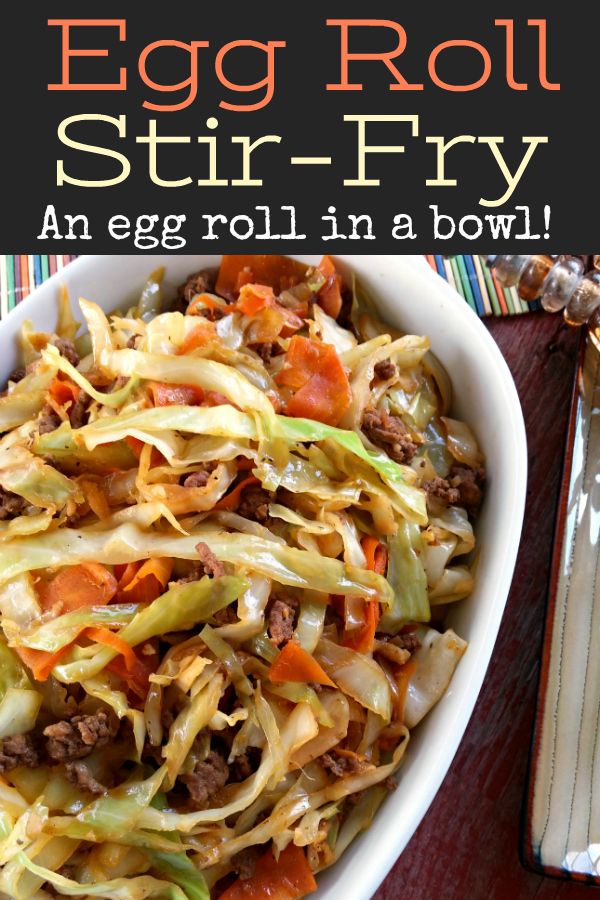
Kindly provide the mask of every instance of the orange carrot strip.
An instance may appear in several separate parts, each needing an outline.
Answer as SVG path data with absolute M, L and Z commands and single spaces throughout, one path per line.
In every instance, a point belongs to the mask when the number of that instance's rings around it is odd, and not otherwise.
M 345 632 L 342 642 L 343 646 L 347 647 L 361 653 L 368 653 L 372 651 L 373 647 L 375 634 L 380 618 L 380 605 L 378 600 L 363 601 L 363 608 L 364 622 L 360 627 Z
M 123 439 L 138 459 L 139 459 L 145 446 L 144 442 L 132 436 L 127 436 Z M 151 456 L 150 465 L 151 468 L 162 464 L 165 462 L 165 458 L 156 447 L 153 447 Z
M 317 889 L 315 878 L 308 864 L 304 850 L 291 843 L 280 853 L 278 861 L 270 848 L 257 862 L 254 873 L 249 879 L 235 881 L 225 892 L 220 895 L 219 900 L 298 900 Z
M 30 648 L 20 647 L 15 647 L 14 649 L 22 661 L 31 671 L 35 680 L 42 682 L 47 680 L 53 669 L 67 653 L 73 645 L 69 644 L 54 653 Z
M 381 614 L 379 600 L 372 601 L 363 601 L 363 608 L 364 622 L 359 628 L 345 632 L 342 644 L 358 652 L 367 653 L 372 652 L 376 630 Z M 388 556 L 387 549 L 383 543 L 370 536 L 364 536 L 360 542 L 366 557 L 366 568 L 381 575 L 385 575 Z
M 335 684 L 313 657 L 298 644 L 290 640 L 283 648 L 269 669 L 269 678 L 273 683 L 296 682 L 311 682 L 335 688 Z
M 180 346 L 178 352 L 179 355 L 185 355 L 199 348 L 216 339 L 216 332 L 214 323 L 206 322 L 205 324 L 196 328 L 187 335 Z
M 74 404 L 78 399 L 81 393 L 81 388 L 73 382 L 56 376 L 50 384 L 48 390 L 51 396 L 57 404 L 63 406 L 69 403 Z
M 106 495 L 97 482 L 91 480 L 81 479 L 80 484 L 88 504 L 97 517 L 102 520 L 107 518 L 110 514 L 110 509 Z
M 333 260 L 328 256 L 324 256 L 318 268 L 327 279 L 327 282 L 319 292 L 319 304 L 327 314 L 337 319 L 340 313 L 342 306 L 342 293 L 341 295 L 342 281 L 341 277 L 337 274 Z
M 385 575 L 387 567 L 388 554 L 387 549 L 384 544 L 375 538 L 370 536 L 364 536 L 361 541 L 361 545 L 366 557 L 367 563 L 366 568 L 381 575 Z
M 236 305 L 238 310 L 245 315 L 252 317 L 259 311 L 265 308 L 276 304 L 276 299 L 272 287 L 260 284 L 246 284 L 241 288 L 239 298 Z
M 129 583 L 122 590 L 121 595 L 124 602 L 143 603 L 149 603 L 156 599 L 162 593 L 170 578 L 174 561 L 170 558 L 157 558 L 148 560 L 142 564 Z
M 127 673 L 134 678 L 142 678 L 147 677 L 145 670 L 142 670 L 141 664 L 132 647 L 115 634 L 106 628 L 96 627 L 90 627 L 85 629 L 85 635 L 96 643 L 109 647 L 117 652 L 124 660 Z
M 223 255 L 215 289 L 217 294 L 231 301 L 235 301 L 240 290 L 247 283 L 258 283 L 272 288 L 277 294 L 303 281 L 307 271 L 307 266 L 286 256 L 270 255 Z
M 324 343 L 296 335 L 291 340 L 285 357 L 284 364 L 276 380 L 279 385 L 290 388 L 295 392 L 286 405 L 286 414 L 290 416 L 310 418 L 335 426 L 349 407 L 352 399 L 351 391 L 347 374 L 334 348 Z
M 255 476 L 249 476 L 237 485 L 215 505 L 214 509 L 228 511 L 235 510 L 239 505 L 242 493 L 250 486 L 261 484 Z
M 202 310 L 206 309 L 213 311 L 217 309 L 225 311 L 226 309 L 223 303 L 219 303 L 215 298 L 205 293 L 195 298 L 188 307 L 186 311 L 186 315 L 197 315 L 201 314 Z
M 172 405 L 200 405 L 204 400 L 205 394 L 202 388 L 191 385 L 182 385 L 166 384 L 158 382 L 149 382 L 148 387 L 152 395 L 153 401 L 155 407 L 160 407 Z
M 118 579 L 118 589 L 122 590 L 129 585 L 140 568 L 143 562 L 138 561 L 126 564 L 118 565 L 114 566 L 115 575 Z
M 45 612 L 52 611 L 56 616 L 85 607 L 107 605 L 117 593 L 117 582 L 113 574 L 104 565 L 94 562 L 80 564 L 63 569 L 52 580 L 38 582 L 36 589 L 41 606 Z
M 205 404 L 203 404 L 212 407 L 231 404 L 231 401 L 227 397 L 219 392 L 215 391 L 209 391 L 206 393 Z

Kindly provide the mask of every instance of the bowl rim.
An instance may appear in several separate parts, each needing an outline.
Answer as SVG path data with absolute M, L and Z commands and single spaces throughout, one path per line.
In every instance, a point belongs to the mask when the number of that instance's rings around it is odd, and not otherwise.
M 419 826 L 448 772 L 458 747 L 463 738 L 481 690 L 497 637 L 510 589 L 519 548 L 525 507 L 527 476 L 527 441 L 522 411 L 516 388 L 508 366 L 498 346 L 476 314 L 451 286 L 430 267 L 424 257 L 415 255 L 367 255 L 372 259 L 394 260 L 398 265 L 407 265 L 426 291 L 441 293 L 452 303 L 457 322 L 462 322 L 469 333 L 475 333 L 481 342 L 503 400 L 504 415 L 513 437 L 511 490 L 505 501 L 512 511 L 513 527 L 503 537 L 503 568 L 502 583 L 495 586 L 494 599 L 485 629 L 477 646 L 472 649 L 470 665 L 474 674 L 468 687 L 454 703 L 452 722 L 454 726 L 444 740 L 440 740 L 431 773 L 410 806 L 400 830 L 382 828 L 376 856 L 366 865 L 360 835 L 353 843 L 354 853 L 347 853 L 348 866 L 336 866 L 334 884 L 320 887 L 315 897 L 321 900 L 336 900 L 341 893 L 349 900 L 369 900 L 392 868 Z M 140 254 L 115 255 L 82 255 L 46 280 L 0 321 L 0 336 L 7 330 L 14 335 L 19 324 L 31 316 L 39 303 L 40 295 L 76 277 L 85 277 L 85 271 L 111 258 L 120 261 L 147 258 L 149 271 L 156 265 L 178 259 L 178 254 Z M 335 254 L 342 264 L 352 268 L 352 259 L 363 258 L 368 254 L 346 255 Z M 222 255 L 218 253 L 191 254 L 202 266 L 202 259 Z M 375 831 L 382 811 L 378 811 L 371 830 Z M 291 257 L 304 258 L 309 254 L 290 252 Z

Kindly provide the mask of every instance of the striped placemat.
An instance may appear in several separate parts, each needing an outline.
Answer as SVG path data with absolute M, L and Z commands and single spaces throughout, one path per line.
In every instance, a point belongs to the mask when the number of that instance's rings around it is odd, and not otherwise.
M 4 316 L 36 287 L 49 277 L 61 269 L 77 256 L 71 255 L 0 255 L 0 318 Z
M 525 313 L 540 307 L 536 304 L 527 304 L 519 298 L 515 288 L 508 289 L 502 288 L 481 257 L 474 255 L 458 256 L 426 256 L 427 260 L 434 270 L 449 281 L 477 314 L 481 316 L 504 316 Z M 0 255 L 0 318 L 5 315 L 37 286 L 76 257 L 72 255 Z
M 527 303 L 520 298 L 515 287 L 509 288 L 502 287 L 493 273 L 487 266 L 481 256 L 473 255 L 452 256 L 428 255 L 427 259 L 432 268 L 448 281 L 464 298 L 478 315 L 483 316 L 493 315 L 502 316 L 523 314 L 540 308 L 539 302 Z

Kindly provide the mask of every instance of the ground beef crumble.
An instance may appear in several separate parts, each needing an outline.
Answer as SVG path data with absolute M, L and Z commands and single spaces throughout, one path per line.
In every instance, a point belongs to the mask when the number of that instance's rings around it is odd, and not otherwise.
M 435 498 L 449 505 L 454 505 L 458 503 L 460 499 L 460 492 L 457 488 L 452 486 L 448 480 L 437 476 L 423 483 L 423 489 L 427 492 L 428 496 Z
M 94 715 L 76 716 L 69 721 L 65 720 L 56 723 L 45 728 L 43 734 L 47 739 L 46 746 L 47 752 L 51 759 L 59 762 L 80 759 L 87 756 L 95 749 L 106 745 L 116 733 L 117 729 L 111 721 L 105 711 L 101 710 Z
M 248 519 L 256 521 L 261 524 L 265 524 L 270 520 L 268 508 L 273 499 L 273 495 L 259 486 L 251 486 L 243 492 L 240 503 L 236 511 L 241 516 Z
M 211 751 L 205 761 L 196 763 L 194 772 L 188 775 L 180 776 L 179 780 L 186 785 L 193 805 L 198 809 L 206 808 L 210 799 L 227 783 L 229 776 L 229 768 L 224 758 L 215 751 Z
M 371 764 L 352 753 L 345 754 L 334 749 L 330 752 L 322 755 L 319 760 L 326 770 L 332 773 L 335 777 L 340 778 L 350 775 L 362 773 L 367 769 L 371 768 Z
M 50 405 L 46 404 L 42 409 L 38 423 L 38 431 L 40 435 L 51 433 L 59 427 L 62 421 L 60 417 Z
M 200 580 L 206 574 L 203 566 L 195 563 L 188 573 L 177 580 L 175 584 L 182 585 L 192 583 Z
M 22 766 L 33 768 L 39 764 L 39 757 L 32 737 L 28 734 L 20 734 L 8 737 L 0 741 L 0 775 Z
M 276 599 L 271 606 L 268 615 L 268 631 L 271 641 L 278 646 L 282 645 L 292 638 L 294 630 L 295 604 L 289 600 Z
M 27 501 L 19 495 L 6 491 L 0 486 L 0 521 L 11 519 L 23 514 L 28 506 Z
M 88 417 L 88 409 L 91 403 L 91 398 L 86 393 L 82 392 L 69 411 L 69 415 L 71 426 L 76 429 L 83 427 L 87 423 Z
M 205 470 L 200 470 L 200 471 L 192 473 L 186 477 L 183 482 L 183 487 L 188 488 L 202 488 L 206 486 L 210 478 L 210 473 Z
M 396 377 L 398 371 L 396 365 L 389 359 L 383 360 L 377 363 L 374 368 L 374 374 L 381 380 L 386 381 Z
M 245 881 L 251 878 L 255 872 L 257 862 L 261 855 L 262 851 L 260 847 L 256 846 L 251 846 L 240 851 L 231 858 L 231 862 L 233 869 L 237 874 L 240 880 Z
M 107 795 L 107 788 L 94 778 L 86 764 L 82 762 L 68 762 L 65 766 L 65 772 L 67 780 L 76 787 L 82 790 L 97 796 Z
M 228 606 L 216 612 L 213 617 L 218 626 L 224 626 L 237 623 L 239 620 L 232 606 Z
M 459 499 L 458 503 L 465 508 L 472 517 L 477 514 L 483 498 L 482 487 L 486 476 L 485 469 L 481 467 L 475 468 L 464 466 L 454 465 L 450 472 L 449 481 L 452 487 L 458 490 L 459 494 Z
M 364 432 L 371 442 L 386 451 L 393 460 L 401 464 L 410 464 L 419 446 L 412 440 L 405 425 L 399 417 L 390 415 L 385 409 L 380 411 L 372 407 L 365 410 L 362 426 Z
M 406 632 L 408 633 L 398 635 L 391 641 L 402 649 L 408 650 L 410 653 L 414 653 L 421 647 L 421 643 L 416 633 L 414 632 Z
M 230 766 L 231 781 L 236 782 L 243 781 L 252 776 L 259 767 L 261 759 L 261 749 L 254 747 L 248 747 L 244 753 L 236 757 Z
M 215 278 L 213 274 L 204 270 L 190 276 L 186 282 L 179 287 L 178 292 L 178 297 L 189 303 L 197 296 L 201 294 L 214 291 Z
M 76 367 L 79 366 L 80 358 L 73 342 L 67 339 L 59 338 L 53 341 L 54 345 L 62 356 L 72 365 Z
M 200 563 L 203 568 L 203 574 L 215 577 L 221 577 L 225 575 L 225 569 L 220 560 L 216 557 L 205 542 L 200 542 L 195 546 L 200 558 Z

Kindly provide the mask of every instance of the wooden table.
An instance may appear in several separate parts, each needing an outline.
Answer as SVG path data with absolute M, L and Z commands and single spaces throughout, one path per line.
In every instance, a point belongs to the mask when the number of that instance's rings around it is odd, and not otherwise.
M 517 318 L 492 320 L 487 323 L 511 368 L 523 406 L 529 445 L 529 480 L 524 530 L 515 576 L 496 648 L 472 719 L 449 772 L 426 817 L 373 900 L 547 900 L 589 897 L 592 888 L 542 877 L 524 869 L 519 862 L 520 829 L 529 750 L 534 714 L 555 515 L 579 334 L 563 326 L 560 317 L 534 314 Z

